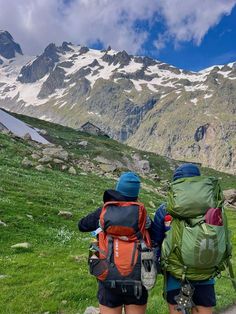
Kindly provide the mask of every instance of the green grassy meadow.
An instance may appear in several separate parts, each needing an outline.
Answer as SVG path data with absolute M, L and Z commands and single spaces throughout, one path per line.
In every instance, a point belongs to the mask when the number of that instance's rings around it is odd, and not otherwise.
M 74 314 L 83 313 L 87 306 L 97 306 L 96 293 L 96 280 L 88 274 L 87 258 L 90 234 L 79 233 L 77 226 L 78 220 L 102 204 L 102 196 L 105 189 L 113 188 L 115 184 L 113 180 L 96 176 L 92 173 L 73 175 L 57 170 L 48 170 L 40 172 L 32 168 L 22 168 L 21 163 L 22 159 L 32 151 L 32 147 L 22 140 L 13 139 L 0 133 L 0 220 L 6 223 L 6 227 L 0 225 L 0 313 L 7 314 L 53 314 Z M 121 154 L 128 156 L 133 149 L 109 139 L 95 137 L 66 128 L 37 120 L 24 117 L 26 121 L 38 127 L 46 129 L 53 141 L 64 146 L 78 158 L 84 154 L 92 158 L 100 154 L 112 154 L 113 158 L 120 158 Z M 229 280 L 222 278 L 217 281 L 217 310 L 224 308 L 235 302 L 236 294 L 233 290 Z M 151 291 L 149 300 L 148 309 L 149 314 L 164 314 L 168 312 L 162 297 L 162 279 L 159 275 L 156 287 Z M 163 179 L 170 179 L 171 171 L 169 163 L 163 158 L 153 154 L 149 154 L 153 166 Z M 157 207 L 163 200 L 158 194 L 141 190 L 140 201 L 144 202 L 151 216 L 153 216 L 155 209 L 148 207 L 151 200 Z M 221 177 L 223 188 L 236 188 L 236 178 L 227 174 L 217 173 Z M 29 242 L 33 245 L 30 250 L 14 249 L 10 246 L 20 242 Z M 228 209 L 229 225 L 232 230 L 236 230 L 236 213 Z M 72 219 L 66 220 L 58 215 L 59 210 L 71 211 L 73 215 Z M 77 140 L 88 140 L 89 144 L 87 149 L 78 148 L 76 144 Z M 216 173 L 209 169 L 203 169 L 203 173 Z M 233 233 L 233 243 L 236 248 L 236 235 Z M 152 185 L 156 183 L 146 181 Z M 234 257 L 234 266 L 236 261 Z

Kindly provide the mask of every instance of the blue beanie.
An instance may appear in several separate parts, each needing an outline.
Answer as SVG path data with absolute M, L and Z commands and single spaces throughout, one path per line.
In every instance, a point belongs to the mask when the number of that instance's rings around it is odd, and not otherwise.
M 192 177 L 196 176 L 200 176 L 201 174 L 199 169 L 195 164 L 189 163 L 185 163 L 187 164 L 183 164 L 176 169 L 174 173 L 173 178 L 174 181 L 181 178 Z
M 140 187 L 141 182 L 140 179 L 135 173 L 131 172 L 124 172 L 120 177 L 116 185 L 116 190 L 124 196 L 131 197 L 137 197 L 139 193 Z

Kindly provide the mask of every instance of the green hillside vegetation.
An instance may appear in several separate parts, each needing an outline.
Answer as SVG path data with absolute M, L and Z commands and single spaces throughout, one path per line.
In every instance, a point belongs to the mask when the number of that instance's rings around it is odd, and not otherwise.
M 0 133 L 0 218 L 7 226 L 0 226 L 0 313 L 19 314 L 33 314 L 47 313 L 74 314 L 83 313 L 87 306 L 97 306 L 96 293 L 96 280 L 88 274 L 87 257 L 90 235 L 79 233 L 77 223 L 79 219 L 102 204 L 103 190 L 114 187 L 115 181 L 89 172 L 78 171 L 77 176 L 56 169 L 52 170 L 48 169 L 43 172 L 38 171 L 33 168 L 23 168 L 21 164 L 24 157 L 30 155 L 34 149 L 29 142 Z M 26 117 L 20 116 L 22 120 L 36 127 L 47 131 L 49 139 L 54 143 L 61 145 L 76 158 L 102 156 L 119 161 L 124 154 L 128 159 L 136 150 L 107 138 L 93 136 L 54 124 Z M 149 159 L 151 166 L 160 176 L 162 180 L 170 179 L 173 168 L 177 163 L 151 153 L 139 152 L 140 155 Z M 236 295 L 233 291 L 229 280 L 222 279 L 217 281 L 217 294 L 218 304 L 217 309 L 225 308 L 236 300 Z M 160 275 L 154 290 L 150 294 L 148 314 L 156 313 L 163 314 L 167 313 L 165 304 L 161 297 L 162 291 L 162 279 Z M 142 189 L 139 201 L 143 201 L 152 217 L 156 209 L 150 206 L 151 201 L 157 206 L 163 201 L 163 197 L 153 192 Z M 224 189 L 236 187 L 236 177 L 226 174 L 216 172 L 210 169 L 202 169 L 204 174 L 216 175 L 222 178 L 222 185 Z M 10 246 L 20 242 L 28 242 L 33 246 L 29 249 L 14 249 Z M 236 214 L 229 210 L 228 213 L 231 230 L 236 228 Z M 73 216 L 70 220 L 57 216 L 60 210 L 73 212 Z M 145 184 L 153 187 L 159 184 L 150 179 L 144 178 Z M 78 141 L 88 140 L 88 146 L 84 148 L 78 146 Z M 234 234 L 233 243 L 236 248 L 236 238 Z

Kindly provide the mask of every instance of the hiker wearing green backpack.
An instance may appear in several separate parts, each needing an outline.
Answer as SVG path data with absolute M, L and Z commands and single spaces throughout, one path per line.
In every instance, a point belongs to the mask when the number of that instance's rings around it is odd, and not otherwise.
M 170 314 L 182 313 L 205 314 L 212 314 L 212 310 L 216 303 L 216 299 L 214 287 L 215 282 L 214 278 L 223 270 L 228 266 L 232 276 L 232 268 L 230 263 L 231 247 L 228 234 L 227 221 L 223 207 L 223 199 L 221 189 L 218 180 L 212 177 L 205 177 L 201 176 L 199 168 L 194 164 L 188 163 L 178 167 L 174 173 L 173 180 L 167 200 L 167 204 L 162 204 L 158 209 L 155 215 L 151 233 L 152 239 L 159 247 L 157 259 L 159 259 L 164 276 L 164 296 L 168 304 Z

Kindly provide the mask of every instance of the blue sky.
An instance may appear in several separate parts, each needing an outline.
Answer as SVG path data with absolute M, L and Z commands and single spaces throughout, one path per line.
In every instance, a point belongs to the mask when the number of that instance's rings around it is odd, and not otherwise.
M 20 43 L 24 53 L 30 55 L 39 55 L 50 42 L 55 42 L 58 46 L 64 41 L 70 41 L 74 43 L 99 48 L 105 48 L 109 45 L 116 50 L 125 50 L 129 53 L 139 55 L 145 55 L 171 64 L 184 69 L 196 71 L 217 64 L 222 64 L 236 61 L 236 0 L 208 0 L 204 1 L 194 0 L 185 1 L 181 0 L 79 0 L 26 0 L 22 1 L 10 0 L 0 0 L 0 29 L 7 30 L 11 33 L 16 42 Z
M 209 29 L 202 41 L 198 46 L 192 40 L 180 43 L 178 47 L 174 47 L 173 42 L 169 42 L 164 48 L 158 51 L 153 47 L 152 40 L 154 33 L 150 31 L 150 40 L 145 45 L 145 54 L 157 59 L 161 59 L 165 62 L 169 63 L 181 68 L 188 69 L 196 71 L 216 64 L 223 64 L 236 61 L 236 5 L 229 16 L 224 16 L 217 25 Z

